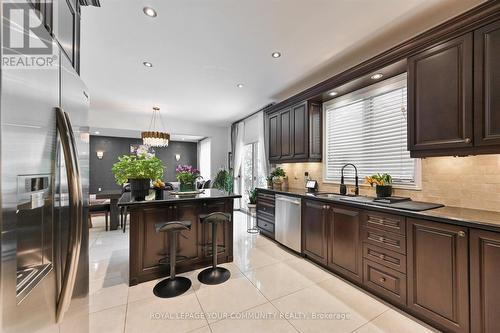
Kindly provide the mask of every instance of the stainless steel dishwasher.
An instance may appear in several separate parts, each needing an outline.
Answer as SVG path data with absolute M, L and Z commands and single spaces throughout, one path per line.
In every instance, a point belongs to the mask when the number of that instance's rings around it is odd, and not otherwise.
M 276 195 L 275 230 L 275 239 L 280 243 L 297 252 L 301 253 L 301 199 L 293 197 L 281 195 Z

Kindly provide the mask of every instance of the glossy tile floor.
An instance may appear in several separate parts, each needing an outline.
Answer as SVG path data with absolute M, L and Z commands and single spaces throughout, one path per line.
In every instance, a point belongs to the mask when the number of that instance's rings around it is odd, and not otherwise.
M 399 312 L 348 283 L 334 276 L 308 261 L 288 252 L 263 236 L 246 234 L 246 216 L 236 211 L 234 225 L 234 262 L 223 265 L 232 272 L 231 280 L 217 286 L 201 285 L 196 278 L 198 271 L 182 274 L 190 278 L 193 283 L 192 288 L 182 296 L 169 299 L 161 299 L 154 296 L 152 290 L 157 281 L 153 281 L 129 288 L 127 284 L 128 274 L 128 232 L 116 231 L 104 232 L 102 217 L 93 218 L 94 228 L 90 229 L 90 325 L 92 333 L 134 332 L 173 332 L 177 333 L 188 332 L 206 333 L 231 332 L 315 332 L 399 333 L 426 332 L 436 332 Z

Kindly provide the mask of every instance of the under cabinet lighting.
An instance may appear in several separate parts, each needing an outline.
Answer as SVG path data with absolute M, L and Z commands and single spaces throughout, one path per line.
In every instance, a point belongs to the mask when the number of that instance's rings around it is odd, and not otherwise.
M 372 74 L 371 79 L 376 80 L 381 79 L 383 76 L 383 74 L 379 73 L 377 73 L 373 75 Z
M 156 17 L 157 15 L 157 13 L 153 8 L 149 7 L 144 7 L 143 10 L 144 14 L 150 17 Z
M 338 93 L 335 91 L 333 91 L 328 94 L 331 96 L 336 96 Z

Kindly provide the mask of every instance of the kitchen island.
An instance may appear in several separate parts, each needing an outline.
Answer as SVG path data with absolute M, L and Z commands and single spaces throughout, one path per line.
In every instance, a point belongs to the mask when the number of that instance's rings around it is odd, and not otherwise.
M 168 255 L 168 237 L 166 233 L 156 233 L 155 224 L 159 222 L 178 221 L 191 221 L 192 225 L 191 230 L 184 231 L 179 235 L 176 270 L 179 273 L 209 266 L 212 261 L 211 251 L 212 237 L 211 226 L 200 224 L 199 215 L 220 212 L 233 214 L 233 200 L 242 196 L 214 189 L 206 189 L 203 193 L 187 197 L 175 195 L 165 190 L 163 200 L 152 200 L 136 201 L 131 198 L 130 193 L 124 193 L 118 202 L 118 206 L 126 209 L 130 214 L 129 259 L 129 286 L 167 276 L 169 272 L 168 265 L 160 264 L 160 260 Z M 217 243 L 219 247 L 218 256 L 218 263 L 232 262 L 233 258 L 233 224 L 231 222 L 218 227 Z

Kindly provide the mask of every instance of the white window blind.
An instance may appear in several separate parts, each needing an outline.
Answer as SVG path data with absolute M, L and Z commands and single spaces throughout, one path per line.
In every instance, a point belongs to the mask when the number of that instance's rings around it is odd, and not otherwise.
M 340 182 L 341 168 L 347 163 L 352 163 L 357 166 L 360 183 L 364 182 L 364 177 L 378 173 L 389 173 L 393 178 L 395 184 L 403 184 L 411 187 L 416 185 L 416 165 L 417 161 L 411 158 L 407 148 L 407 115 L 406 111 L 407 99 L 406 74 L 384 81 L 348 95 L 331 101 L 324 106 L 325 118 L 325 140 L 326 146 L 325 157 L 325 181 Z M 351 167 L 347 167 L 344 172 L 346 181 L 354 181 L 354 171 Z

